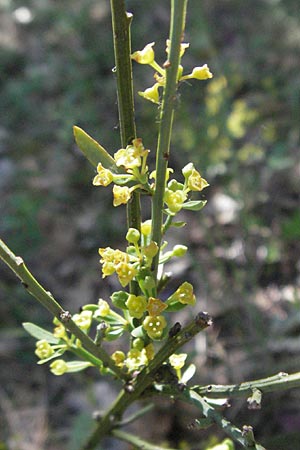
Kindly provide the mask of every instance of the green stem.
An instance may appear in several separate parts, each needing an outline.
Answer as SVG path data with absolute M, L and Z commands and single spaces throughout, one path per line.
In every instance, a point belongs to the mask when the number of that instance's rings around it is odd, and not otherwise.
M 194 386 L 192 389 L 201 395 L 211 398 L 242 397 L 241 396 L 251 395 L 254 389 L 258 389 L 263 393 L 286 390 L 297 387 L 300 388 L 300 372 L 289 375 L 281 371 L 279 374 L 262 379 L 250 381 L 232 385 L 218 385 L 198 386 Z
M 68 349 L 77 356 L 81 358 L 85 361 L 87 361 L 94 365 L 95 366 L 101 368 L 103 365 L 102 361 L 98 358 L 97 358 L 89 352 L 87 352 L 84 348 L 80 348 L 75 346 L 72 346 Z
M 170 448 L 157 446 L 150 443 L 142 439 L 135 435 L 116 429 L 117 430 L 113 430 L 112 435 L 117 438 L 123 441 L 127 442 L 131 444 L 136 448 L 146 450 L 177 450 Z
M 187 0 L 171 0 L 171 9 L 170 42 L 171 40 L 168 62 L 166 65 L 166 82 L 163 95 L 156 156 L 156 173 L 155 190 L 152 205 L 152 240 L 156 242 L 160 248 L 162 237 L 163 209 L 163 202 L 165 187 L 166 174 L 170 152 L 170 145 L 174 112 L 176 104 L 177 78 L 180 59 L 180 45 L 182 41 L 184 32 L 186 14 Z M 153 267 L 154 276 L 157 277 L 159 254 L 154 258 Z
M 115 59 L 119 116 L 119 120 L 121 143 L 123 148 L 132 143 L 132 141 L 136 136 L 135 117 L 132 74 L 131 49 L 130 27 L 132 19 L 132 15 L 126 12 L 125 4 L 125 0 L 111 0 L 112 23 Z M 141 217 L 140 194 L 134 191 L 132 194 L 131 200 L 127 205 L 127 223 L 129 229 L 131 227 L 140 230 L 141 222 Z M 138 296 L 139 292 L 137 283 L 133 281 L 130 284 L 130 292 Z
M 8 248 L 4 242 L 0 238 L 0 257 L 4 262 L 17 276 L 21 281 L 25 289 L 43 305 L 54 316 L 64 324 L 66 328 L 80 340 L 84 348 L 98 359 L 102 360 L 103 364 L 111 369 L 116 376 L 121 379 L 125 379 L 126 375 L 118 368 L 104 349 L 95 345 L 95 344 L 71 319 L 70 313 L 64 310 L 60 304 L 55 300 L 51 293 L 44 289 L 33 276 L 26 266 L 22 258 L 16 255 Z

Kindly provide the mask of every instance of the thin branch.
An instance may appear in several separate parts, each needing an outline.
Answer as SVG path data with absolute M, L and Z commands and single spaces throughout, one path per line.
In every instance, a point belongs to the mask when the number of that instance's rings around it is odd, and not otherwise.
M 72 320 L 69 312 L 64 310 L 60 304 L 56 301 L 51 293 L 43 288 L 27 268 L 22 258 L 16 255 L 8 248 L 4 242 L 0 239 L 0 257 L 3 261 L 16 275 L 21 281 L 24 288 L 46 308 L 54 316 L 63 323 L 65 327 L 81 341 L 84 348 L 94 356 L 102 361 L 104 365 L 110 369 L 119 379 L 126 379 L 126 375 L 117 367 L 105 350 L 95 344 L 90 337 L 83 332 Z
M 295 373 L 290 375 L 284 372 L 281 372 L 273 376 L 261 379 L 244 382 L 239 384 L 227 385 L 217 385 L 197 386 L 191 387 L 194 391 L 201 395 L 212 398 L 238 397 L 251 395 L 254 389 L 258 389 L 263 393 L 286 390 L 297 387 L 298 389 L 300 386 L 300 372 Z
M 251 427 L 245 426 L 242 431 L 224 417 L 210 405 L 206 402 L 204 398 L 197 393 L 191 389 L 185 389 L 183 393 L 176 395 L 180 398 L 198 407 L 204 416 L 221 427 L 226 434 L 236 441 L 249 450 L 267 450 L 259 444 L 254 441 L 252 429 Z

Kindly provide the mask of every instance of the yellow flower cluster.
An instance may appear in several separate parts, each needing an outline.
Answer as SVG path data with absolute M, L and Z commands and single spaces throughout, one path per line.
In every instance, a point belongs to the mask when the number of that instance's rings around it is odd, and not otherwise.
M 93 180 L 93 185 L 98 186 L 107 186 L 114 182 L 113 191 L 113 204 L 115 207 L 123 204 L 127 204 L 131 197 L 131 194 L 135 189 L 145 187 L 143 188 L 150 189 L 147 185 L 147 176 L 146 176 L 148 169 L 146 163 L 149 150 L 145 149 L 140 138 L 133 139 L 132 143 L 125 148 L 120 149 L 114 154 L 115 166 L 124 169 L 125 173 L 114 173 L 110 170 L 106 168 L 100 163 L 97 166 L 97 173 Z M 134 186 L 128 187 L 126 184 L 130 182 L 135 182 Z
M 139 95 L 148 100 L 159 105 L 160 99 L 159 88 L 165 85 L 166 70 L 155 61 L 155 54 L 153 49 L 154 43 L 153 42 L 146 45 L 142 50 L 134 52 L 131 56 L 131 58 L 140 64 L 148 64 L 156 71 L 154 75 L 156 82 L 152 87 L 148 88 L 144 91 L 140 91 Z M 182 75 L 183 71 L 183 67 L 179 66 L 177 77 L 178 82 L 191 79 L 206 80 L 214 77 L 206 63 L 202 66 L 195 67 L 189 75 Z M 185 51 L 189 47 L 189 43 L 182 43 L 180 49 L 180 58 L 182 57 Z M 166 52 L 169 56 L 170 48 L 170 40 L 167 40 L 166 47 Z M 167 67 L 166 63 L 163 67 Z
M 102 263 L 102 277 L 104 278 L 116 272 L 119 279 L 121 285 L 124 287 L 135 277 L 137 271 L 134 265 L 130 262 L 130 258 L 128 254 L 119 250 L 115 250 L 109 247 L 105 248 L 100 248 L 99 251 L 100 257 L 101 255 L 100 263 Z

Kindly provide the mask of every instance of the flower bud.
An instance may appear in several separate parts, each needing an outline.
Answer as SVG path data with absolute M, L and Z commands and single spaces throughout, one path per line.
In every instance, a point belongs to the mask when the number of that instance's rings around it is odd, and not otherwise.
M 189 248 L 183 245 L 175 245 L 173 248 L 173 256 L 180 257 L 184 256 L 186 253 L 188 249 Z
M 38 357 L 41 360 L 49 358 L 54 352 L 54 351 L 50 344 L 45 340 L 39 340 L 36 344 L 36 348 L 35 353 Z
M 60 359 L 58 359 L 51 363 L 50 368 L 51 371 L 54 375 L 59 376 L 60 376 L 67 372 L 68 368 L 67 364 L 64 360 Z
M 133 228 L 129 228 L 127 233 L 126 235 L 126 239 L 129 243 L 133 243 L 134 244 L 138 243 L 138 242 L 140 238 L 140 233 L 137 229 Z

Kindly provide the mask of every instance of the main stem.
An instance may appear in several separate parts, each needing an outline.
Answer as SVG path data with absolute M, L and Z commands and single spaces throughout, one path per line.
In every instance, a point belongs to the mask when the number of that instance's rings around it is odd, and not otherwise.
M 170 33 L 169 37 L 171 42 L 168 60 L 165 65 L 166 69 L 166 82 L 163 95 L 156 156 L 156 175 L 155 190 L 152 205 L 152 239 L 160 247 L 162 239 L 163 209 L 163 201 L 165 189 L 166 175 L 170 151 L 170 146 L 174 112 L 176 104 L 176 98 L 178 70 L 180 59 L 180 45 L 182 41 L 185 27 L 187 0 L 171 0 L 171 16 Z M 153 268 L 154 276 L 157 277 L 159 252 L 153 262 Z
M 119 120 L 121 143 L 123 148 L 132 143 L 132 141 L 136 136 L 135 117 L 132 74 L 131 49 L 130 27 L 132 19 L 132 15 L 126 12 L 125 4 L 125 0 L 111 0 L 112 23 L 116 73 L 118 102 Z M 140 230 L 141 222 L 141 218 L 140 195 L 134 191 L 131 200 L 127 205 L 127 226 L 133 228 Z M 139 294 L 138 284 L 134 281 L 130 283 L 130 292 L 133 294 Z

